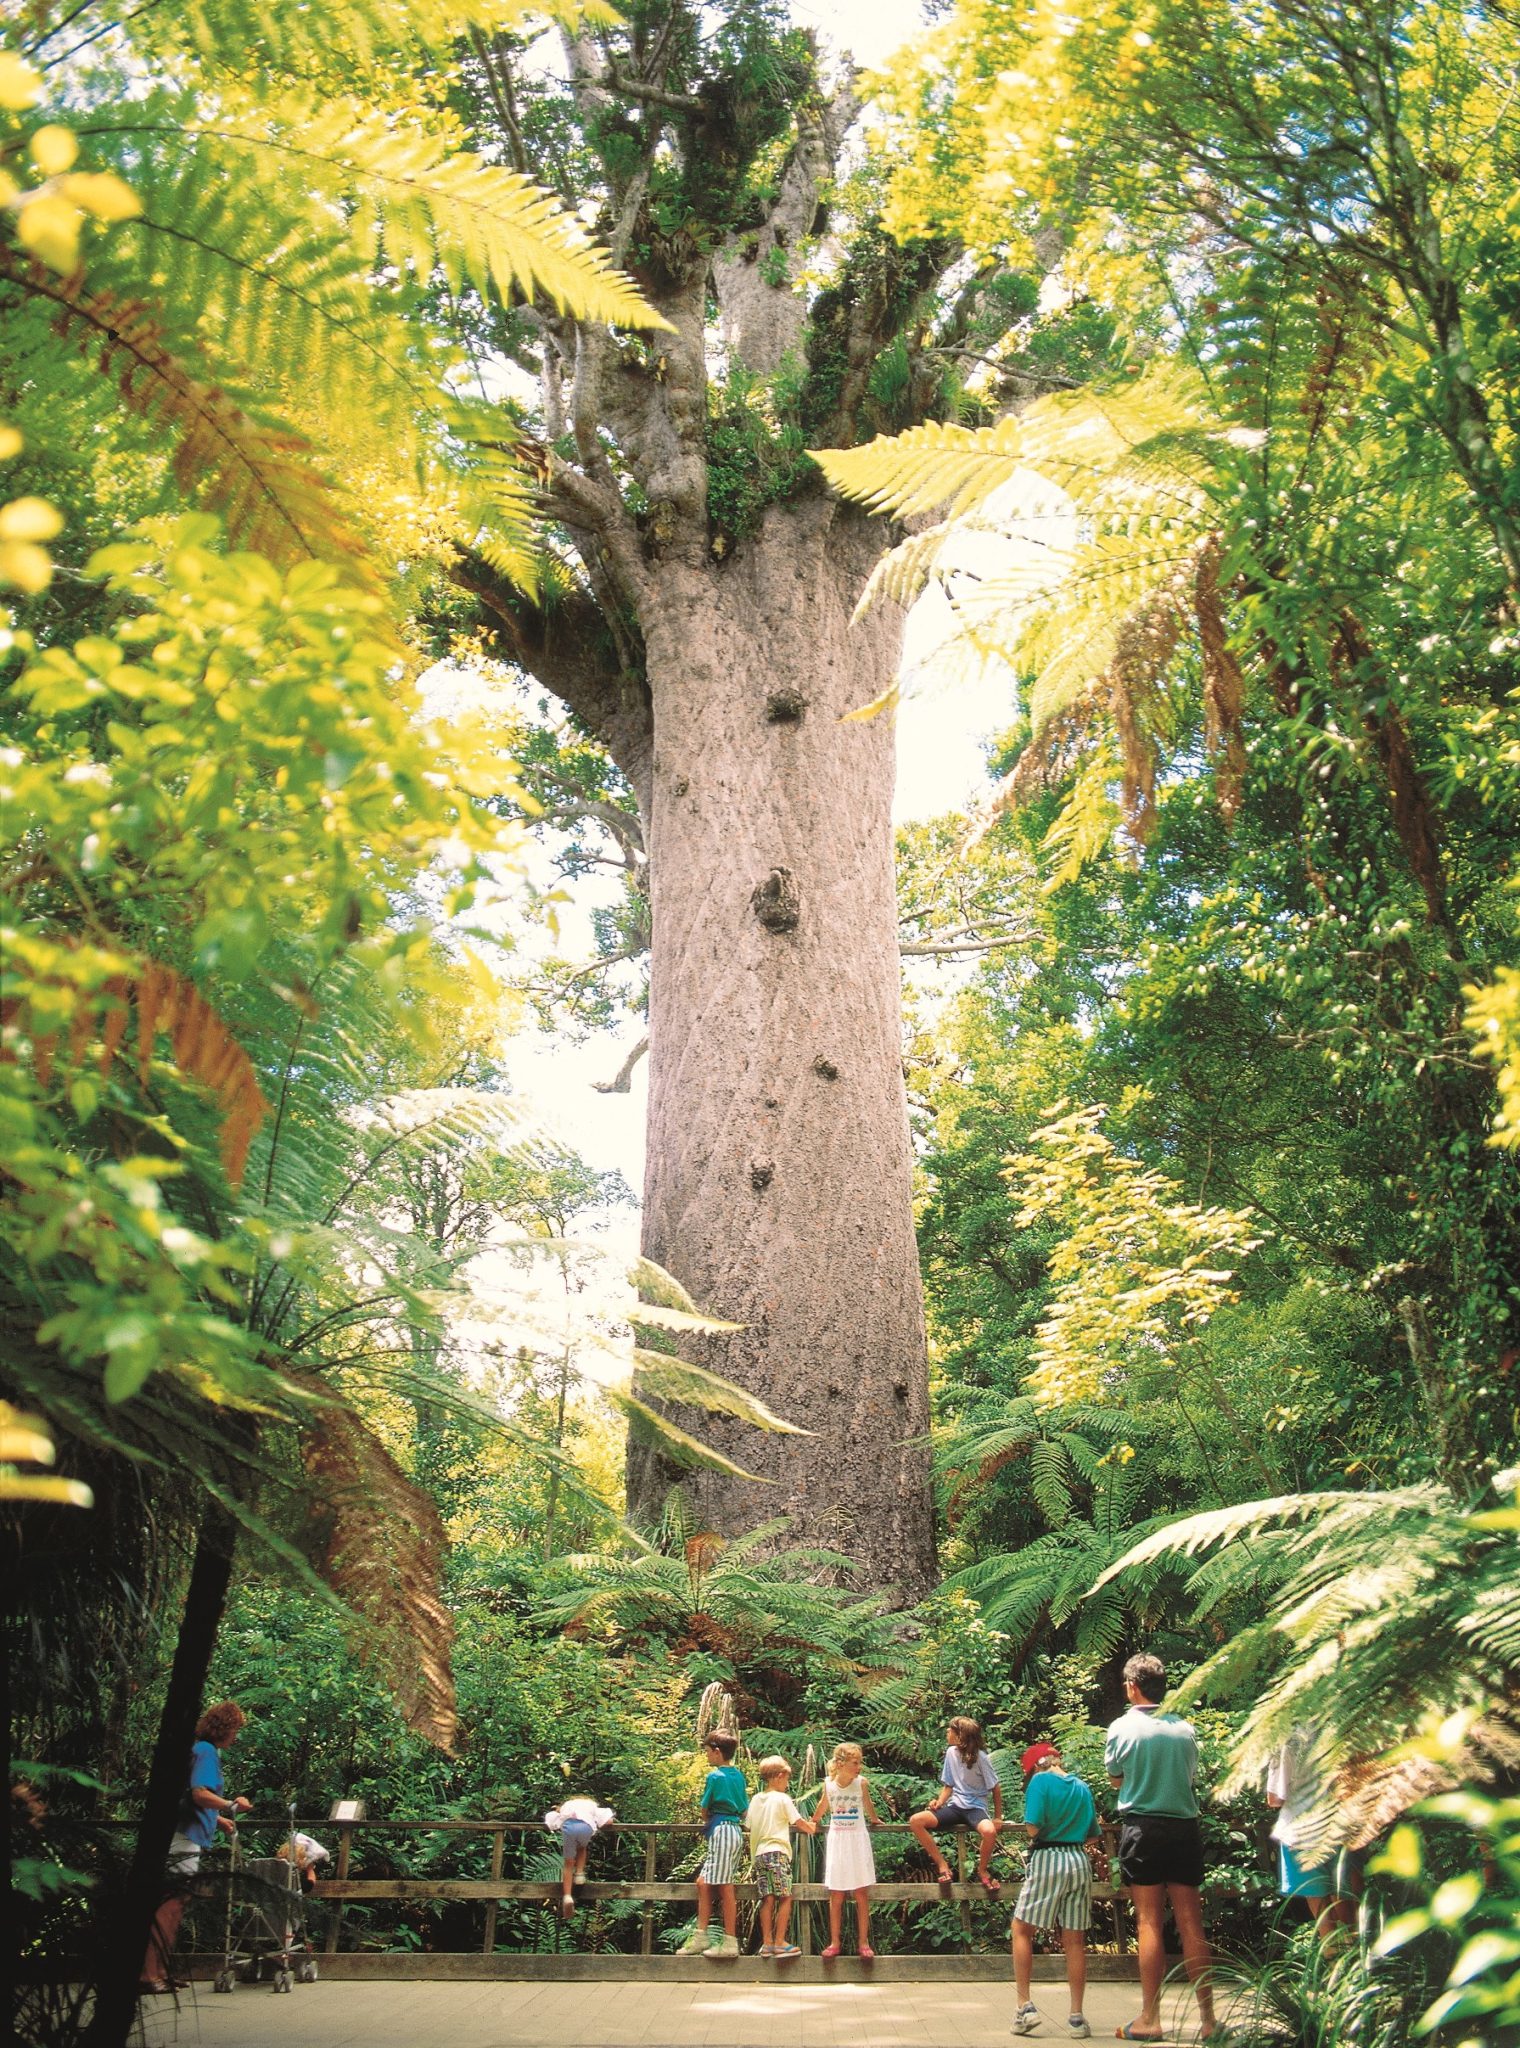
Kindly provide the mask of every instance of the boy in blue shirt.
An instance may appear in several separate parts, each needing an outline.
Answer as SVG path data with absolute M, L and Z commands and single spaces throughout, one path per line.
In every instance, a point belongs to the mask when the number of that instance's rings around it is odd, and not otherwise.
M 749 1803 L 749 1791 L 743 1774 L 732 1765 L 738 1739 L 725 1733 L 714 1733 L 704 1744 L 709 1768 L 700 1802 L 706 1834 L 706 1854 L 697 1881 L 698 1910 L 696 1928 L 679 1953 L 703 1953 L 713 1960 L 738 1957 L 736 1881 L 744 1844 L 744 1821 Z M 724 1934 L 711 1940 L 709 1928 L 715 1892 L 720 1905 Z
M 1092 1870 L 1085 1844 L 1101 1837 L 1095 1803 L 1084 1781 L 1064 1772 L 1058 1748 L 1044 1741 L 1026 1748 L 1021 1762 L 1026 1782 L 1023 1823 L 1030 1842 L 1023 1881 L 1015 1907 L 1011 1941 L 1018 2003 L 1011 2031 L 1024 2036 L 1037 2031 L 1042 2017 L 1031 1996 L 1035 1932 L 1055 1926 L 1061 1933 L 1070 2005 L 1067 2037 L 1086 2040 L 1092 2031 L 1083 2014 L 1086 1982 L 1086 1934 L 1090 1921 Z

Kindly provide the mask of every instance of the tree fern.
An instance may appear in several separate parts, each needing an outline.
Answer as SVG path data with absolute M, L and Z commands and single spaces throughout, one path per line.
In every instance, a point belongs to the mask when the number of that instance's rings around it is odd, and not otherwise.
M 517 173 L 463 151 L 444 116 L 331 92 L 302 98 L 288 81 L 317 61 L 340 60 L 347 34 L 354 65 L 416 52 L 466 20 L 442 9 L 355 0 L 318 17 L 305 11 L 201 6 L 167 24 L 149 10 L 126 10 L 116 24 L 143 68 L 184 82 L 110 101 L 100 69 L 73 69 L 69 9 L 35 23 L 29 44 L 56 81 L 68 80 L 71 127 L 88 165 L 107 168 L 132 190 L 137 217 L 81 242 L 82 263 L 38 261 L 19 248 L 0 251 L 0 307 L 19 356 L 28 354 L 30 307 L 48 316 L 29 338 L 41 392 L 49 380 L 35 337 L 58 329 L 109 378 L 119 397 L 172 436 L 176 483 L 220 510 L 235 541 L 282 559 L 314 552 L 357 563 L 370 547 L 336 479 L 358 452 L 389 472 L 481 473 L 458 498 L 459 542 L 477 547 L 497 570 L 531 582 L 534 545 L 530 486 L 514 462 L 511 422 L 498 406 L 495 432 L 459 435 L 447 345 L 418 325 L 419 287 L 541 301 L 578 320 L 662 325 L 556 200 Z M 498 29 L 516 10 L 484 8 L 484 24 Z
M 1265 1617 L 1226 1644 L 1187 1678 L 1178 1699 L 1244 1694 L 1249 1701 L 1224 1791 L 1245 1789 L 1296 1730 L 1313 1729 L 1315 1798 L 1302 1826 L 1310 1850 L 1347 1837 L 1361 1815 L 1381 1811 L 1377 1788 L 1398 1769 L 1402 1746 L 1442 1735 L 1452 1770 L 1480 1774 L 1512 1759 L 1520 1744 L 1514 1709 L 1514 1675 L 1520 1668 L 1520 1601 L 1515 1595 L 1520 1506 L 1464 1515 L 1442 1487 L 1419 1486 L 1366 1494 L 1321 1493 L 1250 1502 L 1172 1523 L 1136 1544 L 1098 1577 L 1092 1590 L 1101 1594 L 1135 1573 L 1214 1551 L 1220 1571 L 1192 1583 L 1210 1612 L 1229 1582 L 1265 1592 Z

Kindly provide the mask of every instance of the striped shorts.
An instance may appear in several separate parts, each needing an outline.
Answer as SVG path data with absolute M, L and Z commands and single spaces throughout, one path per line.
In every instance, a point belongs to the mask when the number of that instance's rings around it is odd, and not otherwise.
M 713 1885 L 729 1885 L 736 1881 L 743 1853 L 745 1839 L 744 1830 L 737 1822 L 719 1821 L 707 1838 L 705 1857 L 699 1875 L 701 1881 Z
M 1090 1923 L 1092 1878 L 1090 1861 L 1084 1848 L 1074 1844 L 1054 1844 L 1032 1848 L 1028 1853 L 1025 1876 L 1014 1908 L 1014 1918 L 1039 1929 L 1086 1930 Z

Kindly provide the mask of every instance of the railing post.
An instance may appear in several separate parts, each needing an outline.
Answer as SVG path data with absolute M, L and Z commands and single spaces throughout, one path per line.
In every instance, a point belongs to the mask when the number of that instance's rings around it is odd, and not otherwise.
M 653 1901 L 645 1901 L 641 1917 L 641 1955 L 647 1957 L 653 1954 Z M 655 1882 L 657 1873 L 657 1835 L 652 1831 L 645 1837 L 643 1878 L 646 1883 Z
M 486 1907 L 485 1926 L 482 1953 L 488 1955 L 494 1953 L 499 1900 L 491 1899 Z M 504 1830 L 499 1828 L 493 1832 L 490 1877 L 495 1882 L 502 1878 L 504 1847 Z
M 336 1877 L 341 1881 L 348 1877 L 350 1865 L 353 1823 L 339 1823 L 340 1835 L 336 1871 Z M 325 1952 L 332 1955 L 338 1951 L 340 1929 L 344 1905 L 341 1900 L 332 1901 L 332 1914 L 325 1945 Z

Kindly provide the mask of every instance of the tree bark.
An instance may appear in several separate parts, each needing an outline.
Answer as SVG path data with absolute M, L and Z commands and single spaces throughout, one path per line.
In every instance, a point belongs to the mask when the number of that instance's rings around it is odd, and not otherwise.
M 708 1311 L 746 1326 L 737 1336 L 704 1340 L 704 1361 L 812 1432 L 807 1438 L 768 1436 L 737 1422 L 704 1416 L 701 1434 L 769 1485 L 706 1472 L 688 1482 L 709 1525 L 731 1536 L 778 1512 L 791 1518 L 794 1541 L 832 1544 L 862 1558 L 874 1584 L 916 1599 L 934 1578 L 932 1506 L 926 1455 L 927 1377 L 900 1034 L 900 986 L 891 821 L 895 737 L 889 717 L 846 721 L 893 673 L 900 622 L 883 608 L 851 628 L 851 611 L 881 542 L 862 517 L 815 495 L 770 508 L 761 531 L 725 564 L 666 564 L 659 599 L 643 620 L 655 733 L 647 823 L 652 893 L 651 1087 L 644 1250 L 675 1273 Z M 629 1505 L 648 1514 L 674 1475 L 658 1452 L 636 1445 L 630 1461 Z
M 190 1758 L 206 1678 L 230 1582 L 236 1534 L 231 1517 L 216 1502 L 207 1500 L 164 1702 L 134 1854 L 120 1906 L 102 1931 L 94 2012 L 85 2038 L 92 2048 L 125 2048 L 136 2026 L 139 1976 L 153 1918 L 163 1895 L 170 1845 L 188 1782 Z

